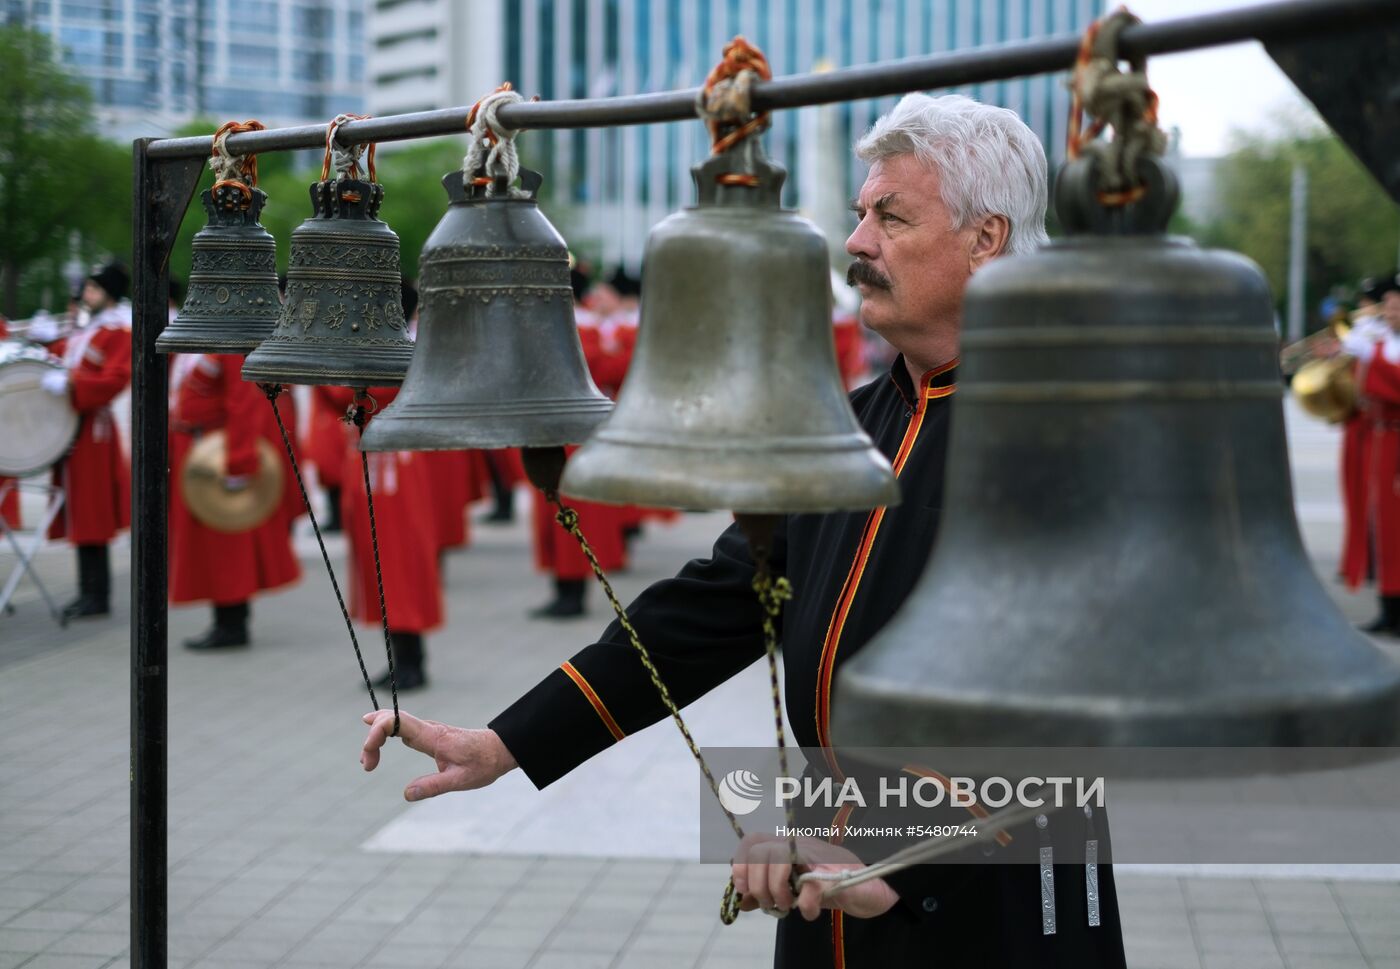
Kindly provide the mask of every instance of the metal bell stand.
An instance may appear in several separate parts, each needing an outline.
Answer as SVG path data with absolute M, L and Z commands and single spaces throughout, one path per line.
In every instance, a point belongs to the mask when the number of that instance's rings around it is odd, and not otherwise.
M 167 322 L 168 262 L 175 237 L 211 151 L 211 137 L 134 141 L 134 284 L 132 427 L 133 468 L 131 656 L 131 960 L 134 969 L 165 969 L 167 962 L 167 593 L 167 373 L 154 343 Z M 1400 104 L 1393 89 L 1395 64 L 1400 62 L 1400 5 L 1394 0 L 1283 0 L 1273 3 L 1127 28 L 1121 33 L 1120 50 L 1125 57 L 1144 57 L 1259 39 L 1392 197 L 1400 201 Z M 756 83 L 751 94 L 754 111 L 767 111 L 881 97 L 1068 70 L 1073 67 L 1082 38 L 1072 35 L 959 51 Z M 510 104 L 499 109 L 500 122 L 515 129 L 600 127 L 696 120 L 696 88 L 614 98 Z M 470 108 L 462 107 L 351 122 L 338 129 L 337 140 L 348 145 L 461 134 Z M 236 134 L 227 140 L 230 153 L 245 154 L 323 147 L 327 131 L 322 124 Z
M 11 493 L 29 491 L 42 493 L 46 498 L 45 508 L 39 523 L 28 537 L 28 545 L 23 543 L 24 530 L 12 528 L 4 518 L 0 518 L 0 533 L 17 555 L 17 562 L 0 592 L 0 615 L 11 615 L 14 611 L 11 600 L 22 578 L 27 575 L 38 589 L 55 622 L 66 627 L 66 619 L 33 567 L 33 560 L 46 541 L 47 530 L 62 510 L 66 497 L 63 486 L 47 482 L 31 483 L 16 479 L 10 479 L 0 486 L 0 504 Z

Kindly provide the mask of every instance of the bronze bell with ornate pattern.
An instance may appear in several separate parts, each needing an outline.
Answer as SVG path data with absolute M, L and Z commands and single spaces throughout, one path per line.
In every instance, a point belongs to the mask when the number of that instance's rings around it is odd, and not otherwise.
M 357 387 L 398 385 L 406 372 L 413 350 L 402 308 L 399 238 L 378 216 L 384 188 L 374 180 L 373 149 L 371 145 L 368 181 L 359 178 L 356 163 L 341 169 L 335 178 L 328 178 L 331 154 L 328 148 L 322 179 L 309 188 L 314 213 L 293 232 L 290 249 L 287 292 L 275 330 L 246 360 L 241 374 L 245 380 L 273 384 L 321 384 Z M 327 144 L 334 138 L 334 123 Z
M 192 262 L 187 294 L 179 313 L 157 338 L 156 349 L 161 352 L 244 354 L 256 348 L 275 328 L 281 306 L 277 278 L 275 241 L 258 220 L 268 197 L 263 191 L 239 182 L 222 180 L 200 195 L 209 221 L 192 239 Z
M 365 451 L 557 446 L 582 442 L 610 412 L 613 404 L 592 384 L 575 325 L 567 246 L 537 205 L 540 174 L 519 168 L 520 188 L 489 179 L 477 184 L 460 169 L 442 178 L 451 205 L 426 243 L 420 259 L 420 310 L 416 351 L 398 397 L 366 428 L 360 445 Z

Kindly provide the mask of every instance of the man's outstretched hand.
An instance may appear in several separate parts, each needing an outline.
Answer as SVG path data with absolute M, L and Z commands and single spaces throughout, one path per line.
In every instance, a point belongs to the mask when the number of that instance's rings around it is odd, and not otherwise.
M 496 733 L 489 729 L 466 729 L 414 717 L 401 711 L 398 735 L 407 746 L 434 759 L 438 771 L 414 779 L 405 789 L 405 799 L 411 801 L 421 800 L 451 791 L 465 791 L 487 786 L 519 765 Z M 373 771 L 380 761 L 380 752 L 394 728 L 394 713 L 390 710 L 380 710 L 363 715 L 362 720 L 371 727 L 359 760 L 366 771 Z

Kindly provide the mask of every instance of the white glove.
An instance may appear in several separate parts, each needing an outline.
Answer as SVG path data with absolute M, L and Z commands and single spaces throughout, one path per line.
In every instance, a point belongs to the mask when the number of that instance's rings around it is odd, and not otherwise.
M 60 334 L 58 322 L 49 314 L 35 316 L 30 323 L 27 330 L 27 338 L 33 342 L 47 344 L 56 341 Z
M 252 479 L 252 475 L 228 475 L 224 477 L 223 485 L 226 491 L 233 492 L 241 491 L 247 488 L 250 484 Z
M 1374 354 L 1377 342 L 1374 338 L 1353 332 L 1348 333 L 1341 341 L 1341 346 L 1344 353 L 1364 362 L 1369 361 Z
M 55 396 L 66 396 L 69 383 L 69 376 L 66 370 L 54 370 L 46 373 L 41 377 L 40 384 L 41 389 Z

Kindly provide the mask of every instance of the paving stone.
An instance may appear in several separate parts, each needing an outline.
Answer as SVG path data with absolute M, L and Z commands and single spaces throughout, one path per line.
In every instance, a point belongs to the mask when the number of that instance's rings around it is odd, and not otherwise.
M 125 954 L 128 950 L 130 942 L 130 932 L 119 933 L 77 931 L 64 936 L 49 947 L 46 952 L 116 957 Z
M 101 969 L 110 960 L 111 956 L 101 956 L 70 954 L 61 954 L 44 952 L 37 955 L 31 960 L 23 964 L 23 969 Z
M 454 955 L 443 964 L 444 969 L 524 969 L 535 955 L 536 949 L 534 945 L 528 945 L 513 947 L 475 945 Z

